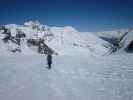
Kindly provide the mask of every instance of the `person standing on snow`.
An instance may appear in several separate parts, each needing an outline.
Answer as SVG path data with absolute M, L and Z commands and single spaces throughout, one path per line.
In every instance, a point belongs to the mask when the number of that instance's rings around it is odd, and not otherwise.
M 52 60 L 52 56 L 53 55 L 49 54 L 47 56 L 47 63 L 48 67 L 46 68 L 51 69 Z

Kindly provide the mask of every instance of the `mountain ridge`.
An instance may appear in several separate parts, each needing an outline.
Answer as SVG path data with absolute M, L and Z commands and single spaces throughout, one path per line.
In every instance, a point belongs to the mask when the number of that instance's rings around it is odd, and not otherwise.
M 107 37 L 117 36 L 118 31 L 103 32 L 80 32 L 78 31 L 74 28 L 70 26 L 61 27 L 57 27 L 53 26 L 52 27 L 45 25 L 39 23 L 41 22 L 35 21 L 27 21 L 29 22 L 25 22 L 24 25 L 20 25 L 12 24 L 2 25 L 0 28 L 0 40 L 1 48 L 3 48 L 4 50 L 1 49 L 1 52 L 12 51 L 16 52 L 21 52 L 25 54 L 32 54 L 37 53 L 37 52 L 46 54 L 46 50 L 50 50 L 51 54 L 53 52 L 56 54 L 65 54 L 69 55 L 74 54 L 88 54 L 101 55 L 107 51 L 107 47 L 106 49 L 103 45 L 109 43 L 100 37 L 102 36 Z M 38 42 L 44 44 L 45 44 L 42 48 L 41 45 L 39 43 L 40 47 L 38 47 L 38 45 L 31 46 L 31 44 L 28 44 L 27 40 L 31 40 L 33 41 L 29 43 Z M 127 31 L 127 29 L 123 29 L 122 31 L 119 30 L 122 34 Z M 44 50 L 38 50 L 40 48 Z M 108 35 L 111 34 L 113 35 Z M 44 47 L 46 46 L 47 48 Z

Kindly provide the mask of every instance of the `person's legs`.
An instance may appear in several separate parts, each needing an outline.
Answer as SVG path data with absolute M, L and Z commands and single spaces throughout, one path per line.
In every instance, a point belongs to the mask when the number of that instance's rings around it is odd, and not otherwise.
M 51 69 L 51 63 L 48 63 L 48 69 Z

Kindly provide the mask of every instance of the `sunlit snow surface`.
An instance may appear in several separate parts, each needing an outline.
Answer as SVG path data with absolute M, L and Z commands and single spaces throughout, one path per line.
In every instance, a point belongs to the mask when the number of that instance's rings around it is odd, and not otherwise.
M 133 100 L 133 54 L 121 54 L 103 57 L 90 56 L 80 55 L 69 56 L 65 55 L 59 56 L 54 56 L 53 58 L 53 62 L 52 69 L 50 70 L 46 69 L 47 65 L 46 64 L 46 60 L 45 56 L 31 55 L 27 55 L 15 54 L 17 55 L 7 56 L 0 56 L 0 100 Z
M 88 32 L 79 32 L 75 29 L 69 26 L 63 27 L 50 27 L 42 25 L 39 22 L 35 23 L 31 21 L 25 23 L 24 25 L 20 25 L 10 24 L 5 26 L 11 31 L 11 35 L 14 36 L 17 34 L 17 30 L 21 31 L 21 32 L 27 34 L 23 41 L 21 41 L 21 51 L 23 52 L 17 53 L 11 53 L 8 49 L 13 49 L 19 46 L 10 41 L 8 43 L 4 43 L 3 40 L 4 37 L 1 29 L 0 34 L 0 100 L 133 100 L 133 53 L 126 53 L 124 49 L 125 49 L 133 37 L 133 30 L 129 32 L 129 34 L 124 37 L 125 45 L 120 51 L 110 55 L 104 55 L 109 50 L 102 45 L 107 44 L 107 41 L 101 39 L 103 38 L 107 38 L 120 36 L 119 31 L 100 32 L 96 33 Z M 45 43 L 59 54 L 53 57 L 52 69 L 48 70 L 47 68 L 46 56 L 37 54 L 38 53 L 28 47 L 27 43 L 27 39 L 33 39 L 40 38 L 45 39 Z M 120 33 L 123 34 L 128 30 L 123 29 Z M 33 30 L 32 26 L 37 25 L 37 27 Z

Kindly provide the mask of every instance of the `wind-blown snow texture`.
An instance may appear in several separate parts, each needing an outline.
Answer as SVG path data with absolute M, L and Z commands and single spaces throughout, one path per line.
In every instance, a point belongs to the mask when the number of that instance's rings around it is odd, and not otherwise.
M 133 60 L 133 55 L 126 54 L 124 55 L 119 55 L 111 56 L 103 58 L 98 58 L 87 56 L 58 56 L 54 57 L 54 62 L 51 70 L 46 69 L 46 62 L 45 57 L 41 56 L 24 56 L 20 55 L 8 57 L 4 56 L 5 57 L 0 57 L 0 96 L 1 100 L 133 100 L 133 85 L 132 87 L 133 81 L 133 65 L 132 58 Z
M 133 85 L 132 87 L 133 81 L 133 64 L 132 60 L 133 58 L 133 54 L 124 52 L 116 53 L 109 56 L 101 56 L 108 51 L 103 45 L 108 42 L 97 37 L 100 36 L 105 36 L 106 34 L 94 33 L 98 35 L 98 36 L 88 32 L 84 33 L 85 32 L 79 32 L 73 28 L 68 26 L 63 28 L 57 27 L 49 27 L 47 26 L 43 29 L 44 26 L 37 23 L 42 30 L 32 29 L 31 24 L 35 24 L 32 22 L 27 22 L 24 26 L 12 25 L 6 25 L 6 27 L 9 27 L 15 36 L 16 28 L 18 28 L 26 34 L 26 38 L 21 42 L 21 47 L 22 53 L 11 53 L 7 50 L 11 47 L 16 47 L 16 45 L 12 43 L 5 44 L 2 40 L 0 40 L 0 95 L 0 100 L 133 100 Z M 53 60 L 52 69 L 50 70 L 46 69 L 47 65 L 46 64 L 46 56 L 37 54 L 35 51 L 28 47 L 26 40 L 29 38 L 39 38 L 38 37 L 45 38 L 47 45 L 60 54 L 58 55 L 54 55 Z M 131 41 L 133 32 L 131 31 L 128 37 L 124 37 L 128 40 L 129 36 Z M 4 35 L 0 34 L 0 38 L 2 39 Z M 105 32 L 108 34 L 115 33 L 111 32 Z M 121 31 L 125 32 L 126 30 Z M 125 42 L 128 43 L 129 41 Z

